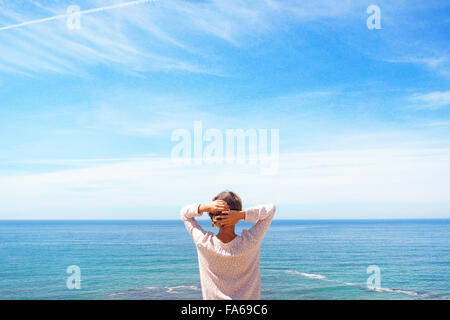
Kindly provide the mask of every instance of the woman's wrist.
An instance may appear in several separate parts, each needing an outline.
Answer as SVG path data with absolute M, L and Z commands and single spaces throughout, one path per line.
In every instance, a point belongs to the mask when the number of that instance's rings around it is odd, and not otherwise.
M 198 213 L 201 213 L 209 211 L 207 209 L 207 205 L 203 204 L 200 204 L 198 207 Z

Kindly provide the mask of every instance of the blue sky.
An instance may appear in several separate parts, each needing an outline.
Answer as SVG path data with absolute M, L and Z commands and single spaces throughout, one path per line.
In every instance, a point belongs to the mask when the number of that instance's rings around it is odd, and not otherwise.
M 272 201 L 278 206 L 278 218 L 318 219 L 361 218 L 450 218 L 450 67 L 449 46 L 450 4 L 445 1 L 238 1 L 157 1 L 82 15 L 80 30 L 67 29 L 65 18 L 8 29 L 2 27 L 64 14 L 70 4 L 85 10 L 118 4 L 122 1 L 2 1 L 0 8 L 0 219 L 177 219 L 179 207 L 187 203 L 208 200 L 224 188 L 239 192 L 247 206 Z M 279 129 L 280 143 L 279 172 L 264 177 L 255 168 L 233 165 L 174 166 L 169 159 L 175 143 L 169 138 L 175 129 L 193 130 L 193 121 L 201 121 L 205 128 Z M 368 30 L 366 8 L 373 4 L 379 5 L 381 13 L 381 29 Z

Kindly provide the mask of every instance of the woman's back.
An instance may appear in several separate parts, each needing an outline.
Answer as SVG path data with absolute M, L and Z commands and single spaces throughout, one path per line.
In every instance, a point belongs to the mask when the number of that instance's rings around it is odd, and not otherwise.
M 203 299 L 260 299 L 260 244 L 270 224 L 276 208 L 271 204 L 254 207 L 246 210 L 246 222 L 257 222 L 250 230 L 243 230 L 241 236 L 236 236 L 231 242 L 223 243 L 211 232 L 204 231 L 193 217 L 199 216 L 197 203 L 182 209 L 181 214 L 197 248 Z

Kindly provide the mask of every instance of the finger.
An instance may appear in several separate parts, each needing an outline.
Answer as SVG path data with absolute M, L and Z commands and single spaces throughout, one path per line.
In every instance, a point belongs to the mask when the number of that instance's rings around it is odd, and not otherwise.
M 228 204 L 223 200 L 219 200 L 219 202 L 217 204 L 221 206 L 223 206 L 228 208 Z

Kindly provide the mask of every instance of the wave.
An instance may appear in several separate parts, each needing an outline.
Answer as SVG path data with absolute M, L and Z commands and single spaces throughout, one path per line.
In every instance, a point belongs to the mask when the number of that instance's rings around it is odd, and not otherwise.
M 326 276 L 315 274 L 304 273 L 293 270 L 287 270 L 286 273 L 290 274 L 294 274 L 309 278 L 313 279 L 324 280 L 328 280 Z
M 164 299 L 171 299 L 175 300 L 179 299 L 186 300 L 202 300 L 201 289 L 199 285 L 187 284 L 180 284 L 178 285 L 157 287 L 155 286 L 149 286 L 134 288 L 123 291 L 112 293 L 106 296 L 107 299 L 140 299 L 138 300 L 149 299 L 155 300 Z M 364 284 L 360 284 L 333 279 L 329 279 L 327 276 L 319 274 L 302 272 L 295 270 L 284 270 L 283 272 L 287 274 L 324 282 L 332 283 L 336 285 L 352 287 L 363 291 L 376 292 L 383 294 L 401 294 L 406 295 L 415 299 L 431 299 L 442 300 L 440 299 L 450 300 L 450 296 L 432 292 L 423 292 L 408 290 L 393 288 L 369 288 Z M 272 269 L 265 269 L 272 271 L 280 272 L 280 270 Z
M 417 292 L 413 291 L 402 290 L 400 289 L 382 288 L 373 288 L 369 289 L 368 287 L 368 290 L 370 290 L 378 292 L 398 293 L 405 294 L 411 296 L 417 296 L 421 295 Z
M 170 293 L 172 293 L 176 291 L 177 290 L 182 290 L 186 289 L 195 290 L 201 290 L 200 288 L 194 285 L 187 286 L 185 285 L 178 285 L 180 286 L 167 287 L 163 287 L 168 290 L 165 292 Z
M 107 298 L 113 299 L 117 298 L 122 299 L 201 299 L 201 288 L 195 285 L 187 285 L 182 284 L 174 286 L 152 287 L 153 286 L 133 288 L 123 291 L 112 293 L 107 295 Z
M 296 275 L 311 279 L 312 279 L 340 284 L 342 285 L 356 287 L 362 290 L 369 291 L 373 291 L 383 293 L 394 293 L 403 294 L 414 297 L 418 299 L 439 299 L 450 300 L 450 296 L 439 294 L 441 293 L 429 292 L 419 292 L 407 290 L 392 288 L 369 288 L 366 286 L 360 284 L 331 279 L 330 279 L 323 275 L 317 274 L 300 272 L 295 270 L 285 270 L 284 272 L 288 274 Z
M 301 272 L 293 270 L 286 270 L 285 273 L 297 275 L 301 275 L 300 276 L 312 279 L 320 280 L 330 282 L 338 283 L 343 284 L 349 286 L 358 286 L 358 284 L 347 282 L 340 281 L 338 280 L 328 279 L 326 276 L 318 274 L 308 273 Z

